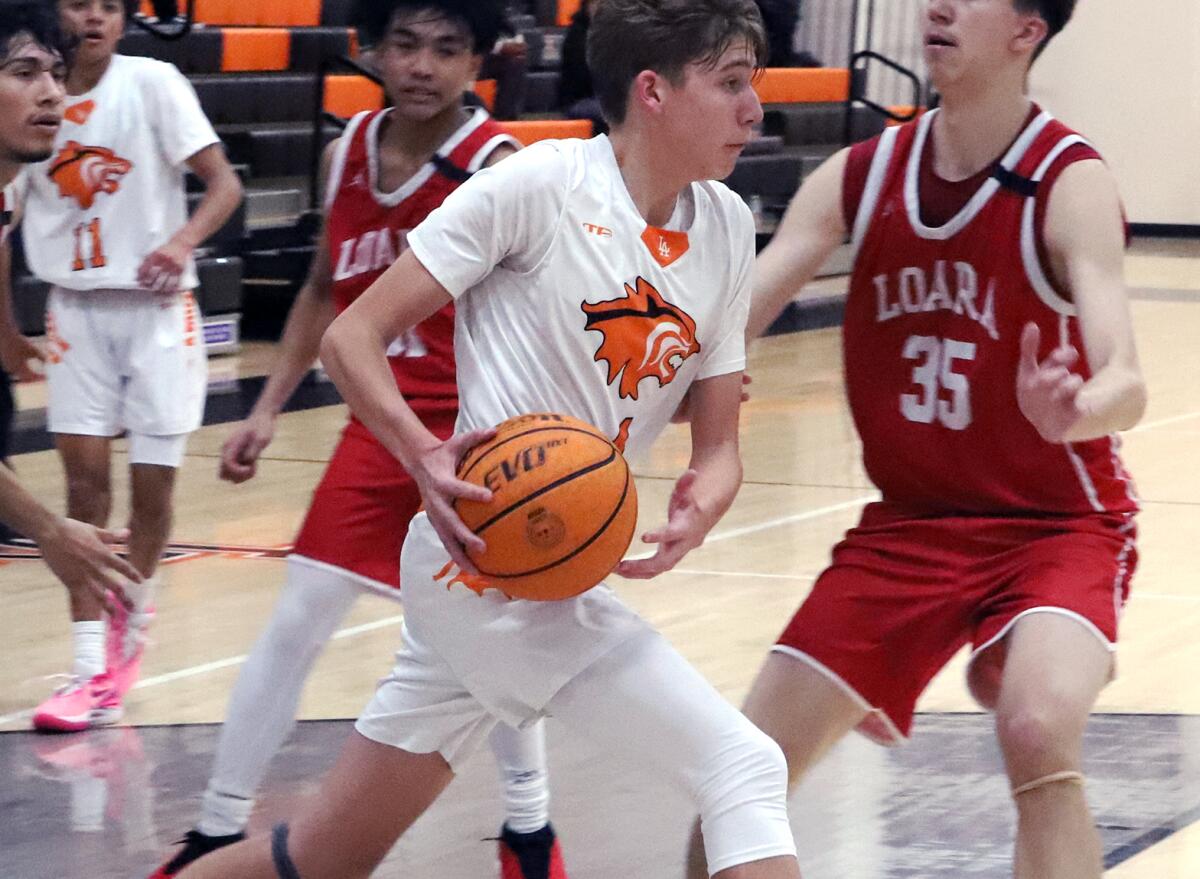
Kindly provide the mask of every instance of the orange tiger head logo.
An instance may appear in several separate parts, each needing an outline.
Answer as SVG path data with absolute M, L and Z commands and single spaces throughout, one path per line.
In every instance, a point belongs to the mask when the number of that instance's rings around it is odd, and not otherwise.
M 619 397 L 637 399 L 639 383 L 645 378 L 656 378 L 660 387 L 670 383 L 685 360 L 700 351 L 694 319 L 681 309 L 665 301 L 656 288 L 639 276 L 634 287 L 625 283 L 625 297 L 593 304 L 583 303 L 581 307 L 587 315 L 586 329 L 599 331 L 604 338 L 593 359 L 607 362 L 610 386 L 620 375 Z
M 134 167 L 131 162 L 118 156 L 109 148 L 83 145 L 69 140 L 51 162 L 47 173 L 57 186 L 61 197 L 75 199 L 82 209 L 90 209 L 100 193 L 114 193 L 120 189 L 120 179 Z

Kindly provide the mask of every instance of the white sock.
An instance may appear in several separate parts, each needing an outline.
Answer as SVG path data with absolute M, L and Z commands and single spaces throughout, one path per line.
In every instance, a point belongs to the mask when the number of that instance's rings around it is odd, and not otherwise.
M 102 620 L 73 622 L 72 627 L 74 654 L 73 676 L 86 681 L 104 672 L 106 665 L 106 622 Z
M 129 582 L 124 585 L 126 594 L 134 604 L 133 613 L 144 613 L 148 607 L 152 605 L 160 581 L 160 577 L 156 574 L 144 579 L 141 584 Z
M 315 660 L 363 589 L 352 577 L 338 571 L 289 559 L 286 582 L 269 621 L 242 668 L 233 689 L 218 744 L 213 771 L 204 796 L 198 830 L 208 836 L 222 836 L 244 831 L 253 807 L 255 793 L 271 760 L 293 728 L 303 685 Z
M 496 759 L 500 773 L 507 813 L 505 823 L 514 833 L 532 833 L 545 827 L 549 821 L 549 792 L 545 752 L 544 723 L 540 721 L 519 731 L 502 723 L 497 724 L 488 740 Z

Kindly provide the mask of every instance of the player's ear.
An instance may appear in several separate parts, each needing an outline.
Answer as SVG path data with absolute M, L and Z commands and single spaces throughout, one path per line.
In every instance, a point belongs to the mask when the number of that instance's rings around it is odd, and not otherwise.
M 1022 54 L 1035 51 L 1048 36 L 1048 26 L 1046 22 L 1040 15 L 1032 14 L 1020 16 L 1018 28 L 1013 37 L 1012 46 L 1015 52 Z
M 643 70 L 634 80 L 630 88 L 629 105 L 631 109 L 634 105 L 641 106 L 647 113 L 656 114 L 661 112 L 663 103 L 665 80 L 660 74 L 652 70 Z

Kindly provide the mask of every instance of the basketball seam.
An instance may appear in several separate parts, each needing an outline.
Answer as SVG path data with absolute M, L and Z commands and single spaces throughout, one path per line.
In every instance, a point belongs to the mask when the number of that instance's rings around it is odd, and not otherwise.
M 626 463 L 626 477 L 622 494 L 614 509 L 605 521 L 588 540 L 568 554 L 553 562 L 533 570 L 512 574 L 491 574 L 480 568 L 480 574 L 490 578 L 502 580 L 515 579 L 539 574 L 558 566 L 574 557 L 591 545 L 603 533 L 622 510 L 629 492 L 631 481 L 631 473 Z
M 515 510 L 552 490 L 577 478 L 586 475 L 611 463 L 617 456 L 616 448 L 610 448 L 610 453 L 608 457 L 602 460 L 591 464 L 584 468 L 565 475 L 516 501 L 476 527 L 473 532 L 479 535 L 489 527 L 507 516 Z
M 479 465 L 487 455 L 513 441 L 538 432 L 553 431 L 566 431 L 580 433 L 612 445 L 611 441 L 597 432 L 593 432 L 570 426 L 555 425 L 534 428 L 506 438 L 480 454 L 479 458 L 471 464 L 469 468 L 457 477 L 465 481 L 475 467 Z M 464 461 L 479 447 L 475 446 L 464 455 Z

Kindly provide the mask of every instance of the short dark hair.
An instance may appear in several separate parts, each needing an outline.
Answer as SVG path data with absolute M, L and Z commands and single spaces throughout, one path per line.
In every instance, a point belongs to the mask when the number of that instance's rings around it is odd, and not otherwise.
M 366 45 L 374 45 L 385 37 L 396 15 L 402 12 L 427 10 L 439 13 L 463 25 L 472 36 L 474 53 L 484 55 L 491 52 L 500 36 L 513 33 L 501 0 L 358 0 L 355 21 Z
M 10 50 L 15 37 L 26 35 L 39 45 L 61 56 L 64 60 L 68 59 L 71 44 L 61 29 L 56 7 L 45 0 L 0 0 L 0 57 L 6 56 Z
M 1039 15 L 1046 23 L 1048 30 L 1047 35 L 1035 52 L 1035 59 L 1043 51 L 1048 43 L 1062 31 L 1073 15 L 1077 0 L 1014 0 L 1014 6 L 1020 12 Z
M 748 40 L 759 68 L 765 65 L 769 50 L 761 14 L 754 0 L 596 0 L 592 7 L 587 47 L 587 58 L 595 92 L 605 118 L 612 125 L 622 125 L 627 114 L 630 86 L 643 70 L 652 70 L 675 82 L 679 82 L 688 64 L 715 65 L 726 50 L 739 40 Z

